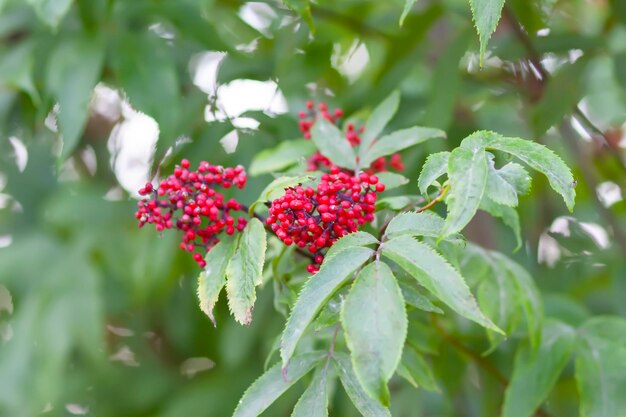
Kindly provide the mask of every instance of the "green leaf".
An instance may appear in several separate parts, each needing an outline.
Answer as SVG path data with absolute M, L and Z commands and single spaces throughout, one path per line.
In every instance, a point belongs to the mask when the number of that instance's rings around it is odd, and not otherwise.
M 300 176 L 282 176 L 274 180 L 269 184 L 265 188 L 260 194 L 258 199 L 249 207 L 249 214 L 252 215 L 257 205 L 263 203 L 273 200 L 281 196 L 285 193 L 285 189 L 302 184 L 315 177 L 312 175 L 304 175 Z
M 375 262 L 366 266 L 358 275 L 342 307 L 341 317 L 347 344 L 350 350 L 355 374 L 366 392 L 386 406 L 389 406 L 390 399 L 387 384 L 399 363 L 407 332 L 407 317 L 401 291 L 392 272 L 386 264 L 381 262 Z
M 418 284 L 412 285 L 401 280 L 399 283 L 402 293 L 404 299 L 406 304 L 427 312 L 434 312 L 439 314 L 443 314 L 443 311 L 432 303 L 429 299 L 418 291 L 415 287 Z
M 520 325 L 520 316 L 524 315 L 524 320 L 531 346 L 535 349 L 539 344 L 543 319 L 543 304 L 540 293 L 529 273 L 517 263 L 500 253 L 483 249 L 476 245 L 470 244 L 467 248 L 462 261 L 463 268 L 471 282 L 478 282 L 478 300 L 482 310 L 501 328 L 510 334 Z M 495 335 L 489 335 L 492 342 L 492 348 L 497 347 Z
M 281 356 L 284 367 L 288 364 L 298 342 L 313 319 L 331 297 L 351 276 L 355 271 L 373 255 L 374 251 L 367 248 L 358 247 L 354 248 L 348 248 L 342 251 L 342 256 L 327 256 L 319 271 L 305 284 L 286 324 L 281 341 Z
M 382 210 L 387 209 L 395 211 L 399 211 L 404 209 L 419 200 L 418 196 L 401 195 L 403 196 L 399 196 L 389 197 L 377 200 L 376 205 L 376 210 Z
M 289 388 L 305 375 L 312 370 L 319 361 L 326 356 L 326 352 L 311 352 L 294 357 L 285 373 L 281 369 L 281 365 L 277 364 L 267 371 L 248 388 L 239 402 L 234 412 L 233 417 L 255 417 L 261 414 L 265 410 Z
M 389 172 L 382 172 L 376 175 L 379 177 L 379 182 L 385 185 L 385 190 L 388 190 L 400 187 L 408 183 L 409 179 L 400 174 Z
M 0 85 L 6 86 L 25 91 L 30 97 L 34 104 L 39 105 L 41 99 L 33 81 L 34 55 L 34 51 L 35 43 L 30 41 L 24 41 L 15 46 L 2 50 L 0 54 Z
M 524 195 L 529 193 L 531 186 L 531 179 L 524 167 L 514 162 L 511 162 L 496 170 L 499 176 L 511 184 L 518 195 Z
M 432 371 L 429 365 L 421 354 L 411 347 L 407 345 L 404 349 L 401 361 L 397 371 L 399 375 L 406 379 L 409 383 L 415 387 L 421 387 L 432 392 L 440 392 L 440 391 Z
M 444 220 L 436 214 L 431 212 L 426 211 L 421 213 L 411 212 L 406 212 L 396 215 L 389 223 L 385 231 L 385 238 L 391 238 L 399 236 L 422 236 L 437 237 L 440 235 L 444 225 Z
M 495 165 L 492 154 L 488 154 L 488 174 L 485 192 L 486 196 L 495 203 L 511 207 L 516 207 L 518 204 L 518 200 L 516 188 L 500 175 L 499 171 L 495 169 Z
M 538 143 L 518 138 L 504 137 L 496 133 L 487 131 L 478 131 L 464 139 L 461 146 L 468 146 L 475 147 L 480 145 L 485 148 L 504 152 L 513 155 L 532 168 L 540 172 L 546 176 L 552 188 L 562 196 L 569 210 L 573 210 L 575 196 L 574 181 L 571 171 L 563 161 L 550 149 Z
M 226 268 L 235 251 L 236 245 L 236 239 L 229 237 L 225 237 L 208 252 L 205 258 L 206 264 L 205 270 L 201 272 L 198 278 L 198 295 L 201 309 L 210 319 L 215 327 L 216 323 L 213 313 L 213 309 L 218 299 L 220 293 L 226 282 Z
M 312 381 L 296 404 L 291 416 L 292 417 L 328 417 L 328 393 L 327 370 L 324 368 L 316 373 Z
M 397 112 L 400 100 L 400 94 L 398 91 L 394 91 L 382 102 L 376 107 L 369 118 L 366 123 L 364 132 L 361 136 L 361 141 L 359 151 L 359 157 L 362 158 L 369 150 L 374 141 L 378 138 L 392 118 Z
M 312 33 L 315 33 L 315 27 L 311 11 L 310 4 L 309 0 L 284 0 L 284 3 L 292 10 L 298 14 L 301 18 L 305 20 L 310 29 Z
M 446 138 L 446 133 L 438 129 L 422 127 L 414 127 L 396 131 L 379 139 L 372 144 L 360 161 L 360 166 L 364 168 L 370 166 L 370 164 L 380 157 L 389 155 L 407 148 L 434 138 Z
M 580 396 L 580 414 L 584 417 L 610 417 L 626 415 L 626 398 L 624 394 L 626 387 L 626 320 L 620 317 L 608 317 L 594 317 L 583 324 L 579 331 L 582 341 L 577 348 L 576 367 L 575 374 Z
M 463 277 L 440 255 L 429 246 L 407 236 L 400 236 L 384 243 L 382 247 L 382 254 L 392 260 L 414 277 L 419 283 L 454 310 L 461 315 L 489 329 L 502 333 L 502 331 L 481 312 Z
M 427 195 L 428 187 L 432 185 L 434 181 L 443 175 L 448 171 L 448 164 L 450 152 L 445 151 L 432 154 L 428 156 L 422 168 L 418 181 L 418 188 L 423 195 Z
M 264 150 L 258 153 L 253 159 L 249 169 L 250 175 L 254 176 L 281 171 L 294 165 L 301 159 L 312 155 L 316 149 L 314 144 L 310 140 L 300 139 L 295 140 L 289 140 L 282 142 L 277 146 L 273 148 Z
M 539 344 L 542 330 L 543 320 L 543 304 L 540 292 L 531 276 L 526 269 L 509 258 L 497 252 L 491 252 L 492 256 L 509 272 L 510 276 L 515 277 L 514 282 L 518 289 L 518 302 L 524 312 L 531 346 L 535 349 Z
M 72 0 L 27 0 L 29 4 L 33 7 L 39 19 L 55 29 L 63 18 L 68 12 L 73 2 Z
M 67 158 L 74 150 L 82 135 L 89 115 L 90 103 L 94 88 L 100 79 L 105 55 L 105 45 L 103 37 L 86 36 L 76 37 L 62 41 L 52 53 L 47 68 L 47 82 L 49 90 L 53 93 L 59 104 L 58 123 L 63 140 L 62 159 Z
M 502 219 L 503 223 L 513 231 L 516 241 L 516 248 L 513 250 L 518 250 L 522 245 L 521 230 L 519 216 L 517 212 L 514 208 L 497 204 L 489 198 L 484 196 L 480 204 L 479 208 L 495 217 Z
M 509 385 L 506 389 L 502 417 L 531 417 L 547 397 L 554 386 L 561 372 L 570 359 L 576 340 L 576 333 L 571 327 L 556 321 L 547 321 L 544 328 L 542 340 L 537 352 L 527 346 L 521 346 L 516 355 L 512 377 Z
M 469 0 L 473 18 L 480 42 L 480 64 L 482 65 L 487 44 L 491 36 L 496 29 L 497 26 L 500 19 L 501 13 L 505 0 Z
M 399 26 L 403 26 L 404 21 L 410 12 L 417 0 L 405 0 L 405 5 L 403 9 L 403 11 L 399 20 Z
M 448 213 L 441 236 L 441 238 L 462 230 L 470 221 L 478 209 L 486 186 L 488 169 L 486 153 L 480 149 L 471 150 L 464 148 L 456 148 L 451 152 L 448 164 L 448 172 L 450 187 L 447 199 Z
M 353 369 L 349 356 L 340 352 L 336 352 L 333 357 L 336 368 L 339 374 L 340 379 L 345 390 L 352 402 L 363 417 L 391 417 L 389 410 L 381 405 L 379 401 L 372 399 L 364 390 L 357 378 Z
M 315 144 L 323 155 L 330 159 L 335 165 L 352 170 L 356 170 L 356 155 L 348 140 L 347 141 L 338 128 L 327 120 L 323 118 L 319 118 L 311 129 L 312 139 Z
M 338 254 L 346 249 L 351 248 L 358 247 L 367 246 L 379 243 L 378 239 L 377 239 L 372 235 L 366 232 L 358 231 L 345 235 L 339 239 L 331 246 L 326 255 L 324 259 L 328 259 Z
M 131 105 L 136 109 L 154 118 L 159 125 L 160 136 L 157 145 L 157 151 L 163 152 L 173 143 L 177 136 L 177 126 L 180 116 L 180 97 L 179 84 L 175 62 L 171 49 L 165 41 L 154 36 L 133 34 L 119 38 L 112 53 L 114 72 L 120 86 L 126 94 Z
M 449 129 L 458 112 L 456 108 L 463 95 L 463 77 L 468 70 L 463 67 L 462 60 L 466 54 L 470 40 L 474 37 L 469 26 L 454 34 L 454 38 L 439 45 L 440 54 L 432 71 L 432 77 L 429 83 L 428 95 L 426 99 L 425 109 L 421 118 L 420 122 L 428 126 L 439 128 L 445 130 Z
M 262 272 L 265 259 L 266 243 L 266 233 L 263 225 L 260 220 L 252 217 L 240 237 L 237 249 L 226 269 L 227 280 L 226 287 L 229 307 L 235 318 L 240 324 L 249 325 L 252 319 L 252 311 L 256 298 L 255 286 L 260 284 L 262 279 Z

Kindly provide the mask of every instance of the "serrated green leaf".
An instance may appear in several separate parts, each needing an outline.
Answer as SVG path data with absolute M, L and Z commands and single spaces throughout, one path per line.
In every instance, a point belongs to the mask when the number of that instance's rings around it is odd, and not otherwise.
M 351 247 L 342 251 L 342 256 L 327 256 L 319 271 L 305 284 L 286 324 L 281 341 L 281 356 L 284 367 L 288 364 L 298 342 L 311 322 L 317 314 L 338 289 L 342 285 L 348 280 L 355 271 L 373 255 L 374 251 L 370 249 L 361 247 Z
M 542 340 L 537 352 L 527 346 L 521 346 L 517 352 L 511 381 L 505 392 L 503 411 L 503 417 L 530 417 L 547 397 L 555 384 L 561 372 L 569 360 L 576 342 L 576 333 L 571 327 L 556 321 L 547 321 L 544 328 Z
M 333 357 L 336 368 L 339 374 L 340 379 L 345 390 L 352 402 L 363 417 L 391 417 L 389 409 L 381 405 L 378 401 L 373 399 L 366 393 L 355 375 L 350 358 L 345 353 L 336 352 Z
M 406 304 L 427 312 L 434 312 L 439 314 L 443 314 L 443 311 L 432 303 L 429 299 L 418 291 L 415 286 L 400 280 L 399 284 L 402 292 L 402 294 Z
M 518 300 L 525 315 L 531 347 L 536 348 L 539 344 L 541 336 L 543 321 L 543 304 L 540 292 L 530 274 L 520 265 L 509 258 L 497 252 L 491 252 L 491 256 L 505 268 L 515 278 L 514 282 L 518 289 Z
M 506 270 L 497 263 L 493 262 L 490 272 L 481 281 L 477 291 L 477 300 L 482 311 L 499 327 L 508 334 L 512 333 L 518 323 L 521 311 L 518 301 L 518 292 L 514 282 L 514 277 L 510 276 Z M 488 336 L 490 343 L 489 353 L 496 349 L 503 340 L 503 336 L 489 331 Z
M 277 146 L 270 149 L 266 149 L 258 153 L 253 159 L 249 169 L 250 175 L 254 176 L 281 171 L 294 165 L 302 158 L 312 155 L 316 149 L 315 145 L 310 140 L 300 139 L 295 140 L 290 140 L 282 142 Z
M 432 212 L 425 211 L 420 213 L 412 212 L 407 212 L 401 213 L 394 217 L 389 223 L 385 231 L 385 238 L 391 238 L 399 236 L 422 236 L 437 237 L 440 235 L 444 225 L 444 219 Z
M 63 40 L 52 53 L 47 68 L 47 82 L 48 88 L 54 95 L 59 104 L 58 123 L 63 140 L 63 146 L 61 158 L 66 158 L 73 152 L 81 137 L 89 115 L 90 103 L 94 88 L 100 79 L 105 55 L 105 45 L 103 37 L 83 36 Z
M 386 135 L 375 141 L 362 157 L 359 163 L 362 168 L 369 167 L 371 163 L 382 156 L 386 156 L 434 138 L 446 138 L 446 133 L 438 129 L 429 128 L 416 126 L 416 127 L 409 128 L 396 131 L 390 134 Z
M 317 372 L 309 385 L 294 407 L 291 417 L 328 417 L 328 391 L 327 370 L 323 369 Z
M 418 188 L 423 195 L 427 195 L 428 187 L 432 185 L 434 181 L 443 175 L 448 171 L 448 164 L 450 152 L 445 151 L 432 154 L 428 156 L 422 168 L 418 181 Z
M 51 27 L 56 29 L 60 22 L 70 9 L 73 2 L 73 0 L 26 0 L 34 9 L 39 19 Z
M 376 209 L 379 210 L 390 209 L 388 210 L 398 211 L 402 210 L 409 206 L 415 202 L 420 198 L 417 196 L 412 196 L 404 195 L 400 196 L 389 197 L 377 200 L 376 205 Z
M 294 357 L 285 373 L 281 369 L 281 365 L 277 364 L 267 371 L 248 388 L 239 402 L 234 412 L 233 417 L 255 417 L 261 414 L 265 410 L 289 388 L 305 375 L 312 370 L 321 359 L 326 356 L 326 352 L 311 352 Z
M 270 184 L 269 183 L 260 194 L 258 199 L 249 207 L 249 214 L 252 215 L 257 205 L 266 202 L 274 200 L 284 194 L 285 189 L 302 184 L 315 177 L 312 175 L 304 175 L 300 176 L 282 176 L 273 180 Z
M 354 371 L 366 392 L 385 406 L 389 406 L 390 398 L 387 384 L 399 363 L 407 332 L 407 318 L 401 291 L 392 272 L 386 264 L 381 262 L 375 262 L 366 266 L 358 275 L 342 307 L 341 316 L 347 344 L 350 350 Z
M 495 167 L 495 163 L 493 159 L 493 155 L 488 154 L 488 173 L 485 191 L 486 196 L 495 203 L 511 207 L 516 207 L 518 204 L 517 192 L 514 186 L 508 182 L 505 178 L 501 176 L 499 172 Z
M 350 233 L 337 240 L 331 247 L 328 251 L 325 257 L 326 259 L 331 258 L 346 249 L 350 248 L 368 246 L 379 243 L 378 239 L 377 239 L 372 235 L 366 232 L 360 231 Z
M 448 164 L 448 172 L 450 188 L 446 202 L 448 207 L 448 211 L 441 237 L 445 237 L 462 230 L 474 216 L 480 204 L 486 186 L 488 170 L 486 152 L 480 149 L 471 150 L 464 148 L 456 148 L 451 152 Z
M 226 271 L 227 280 L 226 287 L 229 308 L 238 322 L 245 325 L 251 324 L 252 316 L 252 311 L 256 298 L 255 287 L 261 283 L 267 243 L 265 228 L 259 219 L 252 218 L 245 228 L 240 238 L 236 252 L 228 264 Z
M 525 168 L 515 162 L 511 162 L 496 171 L 500 177 L 504 178 L 508 183 L 512 185 L 518 195 L 526 195 L 530 191 L 531 185 L 531 179 Z
M 364 132 L 361 136 L 361 141 L 359 151 L 359 157 L 362 159 L 364 155 L 368 152 L 371 146 L 380 135 L 396 113 L 398 109 L 400 100 L 400 94 L 398 91 L 394 91 L 382 102 L 376 107 L 369 118 L 366 123 Z
M 235 251 L 236 245 L 236 239 L 227 236 L 221 239 L 221 241 L 210 250 L 205 257 L 206 265 L 205 270 L 201 272 L 198 278 L 198 287 L 197 291 L 201 310 L 209 317 L 215 327 L 216 323 L 213 313 L 213 309 L 218 299 L 220 293 L 226 282 L 226 268 Z
M 440 390 L 437 384 L 431 368 L 422 355 L 410 346 L 405 346 L 400 364 L 397 371 L 399 375 L 406 379 L 409 383 L 415 387 L 419 387 L 432 392 L 439 392 Z
M 472 284 L 478 286 L 478 300 L 481 308 L 497 325 L 510 334 L 522 324 L 526 327 L 531 346 L 536 349 L 539 344 L 543 319 L 543 304 L 540 293 L 529 273 L 521 266 L 509 258 L 497 252 L 483 249 L 476 245 L 471 244 L 467 247 L 462 260 L 463 271 Z M 491 346 L 490 351 L 496 347 L 502 339 L 490 333 Z
M 136 109 L 154 118 L 159 125 L 159 139 L 157 143 L 157 158 L 174 142 L 177 136 L 178 124 L 180 117 L 180 95 L 177 71 L 171 49 L 164 40 L 146 34 L 140 35 L 128 35 L 118 38 L 111 55 L 114 73 L 121 89 L 125 92 L 131 105 Z
M 327 120 L 323 118 L 319 118 L 315 123 L 311 130 L 312 140 L 323 155 L 330 159 L 335 165 L 352 170 L 356 169 L 356 155 L 354 150 L 338 128 Z
M 392 260 L 417 279 L 419 283 L 454 310 L 461 315 L 489 329 L 502 333 L 502 331 L 481 312 L 463 277 L 440 255 L 429 246 L 410 237 L 400 236 L 384 243 L 382 247 L 382 254 Z
M 378 174 L 379 182 L 385 185 L 385 190 L 388 190 L 400 187 L 408 183 L 409 179 L 399 174 L 391 172 L 382 172 Z
M 496 29 L 497 26 L 500 19 L 501 13 L 505 0 L 469 0 L 473 18 L 480 42 L 480 63 L 482 67 L 483 60 L 487 44 L 491 36 Z
M 581 342 L 577 347 L 576 366 L 575 375 L 580 396 L 580 412 L 582 417 L 610 417 L 626 415 L 626 398 L 623 394 L 626 390 L 626 320 L 620 317 L 610 317 L 594 317 L 583 324 L 579 331 Z
M 555 154 L 552 150 L 538 143 L 518 138 L 504 137 L 496 133 L 487 131 L 478 131 L 464 139 L 461 146 L 474 148 L 480 146 L 489 149 L 501 151 L 513 155 L 532 168 L 540 172 L 546 176 L 552 188 L 562 196 L 569 210 L 573 210 L 575 196 L 574 181 L 572 174 L 570 170 L 560 157 Z
M 417 0 L 405 0 L 405 4 L 401 15 L 399 21 L 399 26 L 402 26 L 406 18 Z
M 484 196 L 480 204 L 479 208 L 495 217 L 500 218 L 506 226 L 507 226 L 513 231 L 516 241 L 516 248 L 513 250 L 517 250 L 522 246 L 521 229 L 518 212 L 513 208 L 505 205 L 500 205 L 485 196 Z

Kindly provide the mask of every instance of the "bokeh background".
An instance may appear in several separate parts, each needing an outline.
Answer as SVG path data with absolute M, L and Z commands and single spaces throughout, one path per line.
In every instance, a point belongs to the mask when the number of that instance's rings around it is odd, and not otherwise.
M 399 26 L 404 1 L 320 0 L 308 5 L 306 0 L 279 1 L 195 0 L 0 0 L 0 416 L 229 416 L 248 383 L 259 376 L 286 319 L 275 311 L 271 284 L 260 291 L 251 327 L 236 325 L 221 299 L 215 329 L 196 305 L 197 265 L 177 248 L 177 236 L 137 228 L 133 215 L 139 186 L 168 171 L 181 158 L 227 165 L 248 164 L 259 151 L 298 136 L 297 113 L 308 99 L 325 100 L 358 121 L 395 88 L 403 95 L 392 129 L 418 124 L 446 129 L 449 139 L 405 152 L 406 176 L 415 181 L 427 153 L 456 147 L 462 138 L 479 128 L 536 140 L 555 150 L 575 170 L 578 206 L 570 215 L 542 178 L 535 179 L 532 195 L 521 200 L 524 247 L 514 254 L 514 235 L 496 220 L 479 215 L 466 231 L 471 240 L 513 256 L 530 271 L 543 292 L 547 313 L 575 325 L 592 314 L 626 314 L 626 205 L 623 199 L 626 181 L 626 2 L 619 0 L 509 0 L 481 67 L 469 6 L 465 0 L 418 0 Z M 439 378 L 468 371 L 469 377 L 437 394 L 414 391 L 394 392 L 393 416 L 482 416 L 484 399 L 471 386 L 471 369 L 457 358 L 448 369 L 435 369 Z M 571 371 L 566 371 L 551 397 L 563 416 L 577 415 L 577 394 Z M 271 177 L 252 177 L 240 200 L 251 203 Z M 301 391 L 293 389 L 268 414 L 286 417 Z M 333 402 L 333 415 L 350 417 L 358 414 L 340 395 Z M 414 181 L 398 192 L 417 193 Z

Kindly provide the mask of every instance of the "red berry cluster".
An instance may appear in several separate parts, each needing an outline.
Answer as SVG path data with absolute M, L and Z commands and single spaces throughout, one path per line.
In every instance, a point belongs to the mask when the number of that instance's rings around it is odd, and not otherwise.
M 287 245 L 294 244 L 303 249 L 305 248 L 315 256 L 314 263 L 308 266 L 307 270 L 311 273 L 317 272 L 324 258 L 325 249 L 331 246 L 338 239 L 344 235 L 356 231 L 358 227 L 373 220 L 377 193 L 384 191 L 385 187 L 376 176 L 365 173 L 354 175 L 341 171 L 337 166 L 331 166 L 329 174 L 323 174 L 316 188 L 299 186 L 287 189 L 285 194 L 271 203 L 267 223 L 278 237 Z
M 330 112 L 327 104 L 323 102 L 318 105 L 319 113 L 316 111 L 314 102 L 309 100 L 306 104 L 307 110 L 299 113 L 299 127 L 305 139 L 311 139 L 311 129 L 315 121 L 318 117 L 322 117 L 335 124 L 338 124 L 343 116 L 343 111 L 338 108 Z M 313 171 L 331 167 L 332 162 L 318 151 L 307 160 L 307 170 Z M 345 137 L 354 148 L 362 142 L 360 136 L 366 127 L 362 126 L 357 129 L 353 123 L 348 123 L 346 126 Z M 380 157 L 371 164 L 369 172 L 370 173 L 387 171 L 387 159 L 384 157 Z M 403 171 L 405 167 L 398 153 L 392 155 L 389 161 L 389 166 L 398 171 Z
M 138 209 L 135 215 L 139 222 L 139 228 L 147 224 L 154 224 L 157 231 L 175 228 L 184 232 L 180 246 L 186 252 L 193 252 L 193 257 L 200 267 L 205 267 L 204 255 L 219 241 L 218 234 L 224 231 L 229 235 L 242 230 L 248 222 L 242 216 L 236 219 L 230 212 L 242 210 L 242 206 L 234 199 L 225 200 L 223 195 L 213 188 L 219 186 L 227 189 L 234 186 L 240 189 L 245 186 L 247 177 L 243 167 L 227 168 L 220 166 L 213 166 L 204 161 L 200 163 L 197 170 L 191 171 L 189 160 L 183 159 L 181 163 L 167 179 L 161 181 L 156 190 L 150 182 L 139 190 L 139 194 L 146 197 L 138 202 Z

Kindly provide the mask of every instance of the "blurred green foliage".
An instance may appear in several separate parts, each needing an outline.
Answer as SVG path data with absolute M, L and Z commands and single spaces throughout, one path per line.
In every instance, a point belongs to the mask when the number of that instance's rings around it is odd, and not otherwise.
M 251 327 L 242 327 L 229 317 L 223 299 L 218 303 L 216 329 L 196 305 L 197 266 L 178 250 L 177 237 L 137 229 L 133 217 L 136 195 L 119 164 L 120 148 L 140 138 L 118 135 L 137 110 L 157 120 L 159 133 L 150 166 L 131 160 L 147 180 L 149 171 L 168 172 L 177 159 L 208 160 L 215 164 L 247 165 L 260 151 L 298 137 L 297 114 L 308 98 L 327 101 L 358 121 L 396 88 L 403 98 L 392 128 L 420 125 L 441 128 L 449 134 L 447 142 L 433 141 L 403 153 L 411 183 L 396 191 L 416 193 L 416 178 L 428 153 L 456 148 L 462 138 L 479 128 L 534 139 L 556 151 L 575 170 L 577 209 L 570 215 L 542 178 L 537 178 L 530 196 L 520 199 L 523 247 L 512 256 L 516 243 L 506 226 L 480 215 L 467 228 L 468 237 L 484 247 L 507 253 L 525 266 L 542 292 L 546 315 L 576 327 L 592 315 L 626 315 L 626 204 L 622 198 L 609 205 L 606 198 L 625 193 L 626 79 L 626 7 L 622 0 L 508 0 L 480 67 L 479 45 L 467 0 L 411 0 L 402 26 L 398 25 L 404 1 L 326 0 L 253 3 L 235 0 L 0 0 L 0 287 L 0 415 L 9 417 L 83 414 L 98 416 L 229 416 L 245 388 L 264 371 L 264 363 L 284 325 L 285 317 L 275 310 L 272 285 L 260 289 Z M 504 400 L 500 381 L 483 371 L 452 343 L 435 342 L 437 325 L 412 317 L 421 333 L 407 336 L 421 353 L 428 350 L 437 385 L 426 375 L 423 389 L 391 383 L 393 416 L 498 416 Z M 223 109 L 218 87 L 243 79 L 274 82 L 286 100 L 288 113 L 257 109 L 207 122 L 206 115 Z M 580 399 L 570 360 L 544 406 L 553 416 L 577 416 Z M 224 52 L 213 91 L 199 89 L 196 74 L 207 52 Z M 513 335 L 486 359 L 510 380 L 518 340 Z M 490 343 L 478 329 L 461 329 L 463 343 L 477 353 L 487 351 Z M 302 390 L 289 390 L 266 415 L 288 416 Z M 331 398 L 331 415 L 346 417 L 359 415 L 343 394 Z M 271 176 L 253 177 L 239 199 L 253 203 Z M 234 129 L 239 135 L 235 153 L 226 153 L 219 140 Z M 618 416 L 586 405 L 583 416 Z M 600 352 L 623 361 L 612 345 L 602 342 Z M 255 119 L 260 124 L 254 129 L 236 123 L 239 116 Z M 118 92 L 126 104 L 92 92 Z M 591 380 L 598 377 L 590 366 L 584 368 Z M 588 339 L 600 331 L 589 324 Z M 585 351 L 576 361 L 590 360 Z

